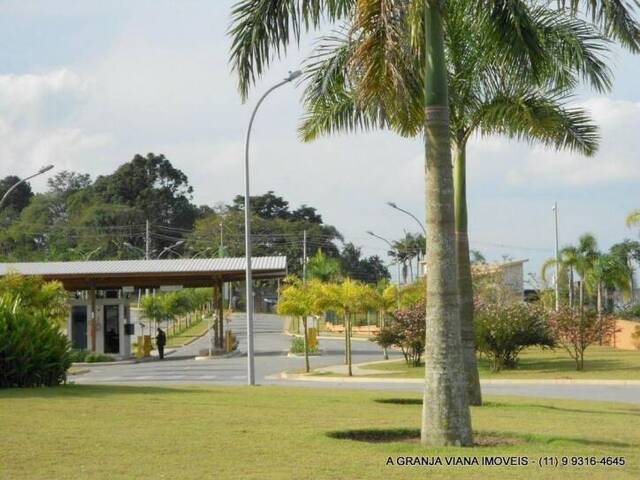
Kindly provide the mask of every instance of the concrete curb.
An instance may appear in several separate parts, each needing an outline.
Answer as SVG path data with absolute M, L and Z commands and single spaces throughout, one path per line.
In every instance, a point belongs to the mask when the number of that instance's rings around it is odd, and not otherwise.
M 133 358 L 124 360 L 120 360 L 104 362 L 78 362 L 72 363 L 72 366 L 77 367 L 88 367 L 90 366 L 95 367 L 99 366 L 124 365 L 142 363 L 159 360 L 157 353 L 155 350 L 151 352 L 156 352 L 156 356 L 144 357 L 139 359 L 137 358 Z M 176 348 L 171 350 L 165 350 L 165 357 L 175 352 Z
M 344 336 L 337 335 L 335 336 L 317 336 L 318 340 L 340 340 L 344 341 Z M 370 340 L 369 338 L 357 337 L 351 337 L 351 340 L 354 341 L 369 342 Z M 297 334 L 286 331 L 281 332 L 286 336 L 293 337 L 302 337 L 302 334 Z
M 619 380 L 597 379 L 480 379 L 481 385 L 588 385 L 611 386 L 640 386 L 640 380 Z M 272 376 L 277 379 L 303 381 L 310 381 L 350 383 L 388 383 L 395 384 L 399 383 L 414 384 L 421 384 L 425 381 L 420 378 L 399 378 L 377 377 L 370 375 L 363 375 L 350 377 L 325 375 L 318 376 L 303 374 L 293 374 L 285 372 Z M 352 368 L 357 371 L 361 367 L 387 363 L 388 360 L 352 364 Z M 345 367 L 343 364 L 319 368 L 314 371 L 333 373 L 333 369 L 339 371 Z
M 202 361 L 224 359 L 228 358 L 232 358 L 241 356 L 245 355 L 240 351 L 239 350 L 235 350 L 235 351 L 223 354 L 224 355 L 204 356 L 195 356 L 193 360 Z
M 595 379 L 591 380 L 555 379 L 490 379 L 481 381 L 481 385 L 586 385 L 613 386 L 640 386 L 640 380 L 599 380 Z M 323 382 L 352 383 L 363 383 L 420 384 L 424 383 L 424 379 L 416 379 L 410 378 L 406 379 L 392 378 L 368 377 L 345 377 L 323 376 L 316 376 L 301 374 L 292 374 L 285 372 L 281 373 L 271 377 L 274 379 L 298 381 Z

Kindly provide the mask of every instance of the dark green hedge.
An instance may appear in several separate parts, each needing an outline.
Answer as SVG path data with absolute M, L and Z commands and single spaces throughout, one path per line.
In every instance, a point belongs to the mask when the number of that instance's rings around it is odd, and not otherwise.
M 29 310 L 0 298 L 0 388 L 19 387 L 53 386 L 66 381 L 67 371 L 71 364 L 70 347 L 68 339 L 60 330 L 55 323 L 50 320 L 45 312 Z

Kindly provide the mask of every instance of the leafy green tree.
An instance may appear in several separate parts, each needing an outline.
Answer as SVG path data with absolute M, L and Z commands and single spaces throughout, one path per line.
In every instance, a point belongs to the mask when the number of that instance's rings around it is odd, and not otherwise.
M 476 306 L 477 316 L 475 324 L 476 341 L 478 350 L 489 356 L 492 371 L 498 372 L 504 368 L 512 369 L 517 367 L 518 356 L 522 350 L 531 346 L 554 347 L 554 339 L 546 321 L 543 309 L 537 305 L 521 302 L 496 303 L 492 302 L 478 302 Z
M 316 212 L 315 208 L 306 206 L 301 207 L 307 214 L 297 214 L 301 209 L 291 211 L 286 201 L 272 192 L 252 198 L 252 205 L 258 205 L 259 212 L 253 209 L 252 224 L 253 254 L 257 256 L 282 255 L 288 256 L 288 272 L 302 276 L 303 238 L 305 230 L 307 235 L 308 251 L 322 250 L 325 256 L 336 259 L 340 253 L 334 242 L 342 240 L 342 236 L 335 227 L 323 223 L 320 215 L 316 213 L 312 216 L 310 212 Z M 193 233 L 188 235 L 188 249 L 196 254 L 200 252 L 213 252 L 218 249 L 222 238 L 225 250 L 229 256 L 244 256 L 244 230 L 243 197 L 237 197 L 232 205 L 219 207 L 204 217 L 196 221 Z
M 341 269 L 340 262 L 334 258 L 328 257 L 323 253 L 322 249 L 318 249 L 313 257 L 311 257 L 307 265 L 307 276 L 311 279 L 317 279 L 324 282 L 335 281 L 341 276 Z
M 594 343 L 614 334 L 616 329 L 615 320 L 610 316 L 599 317 L 592 309 L 574 309 L 563 307 L 557 312 L 549 312 L 549 325 L 556 342 L 565 349 L 576 363 L 576 371 L 584 370 L 584 357 L 586 349 Z
M 345 277 L 353 278 L 366 283 L 373 284 L 377 284 L 381 279 L 390 279 L 390 273 L 382 261 L 378 256 L 363 257 L 361 248 L 356 246 L 353 243 L 349 242 L 344 244 L 343 248 L 340 254 L 340 258 L 341 270 Z
M 131 161 L 120 166 L 113 174 L 98 177 L 92 187 L 102 202 L 125 205 L 139 210 L 153 224 L 172 228 L 191 229 L 196 219 L 197 209 L 191 202 L 193 190 L 189 183 L 186 175 L 180 170 L 174 167 L 165 156 L 150 153 L 145 156 L 135 155 Z M 171 239 L 155 238 L 156 247 L 163 247 L 176 242 Z
M 14 221 L 18 217 L 20 213 L 29 203 L 33 197 L 33 193 L 30 185 L 27 181 L 17 186 L 6 199 L 0 211 L 0 222 L 5 227 Z M 0 180 L 0 198 L 2 198 L 10 188 L 20 181 L 20 178 L 16 176 L 7 176 Z

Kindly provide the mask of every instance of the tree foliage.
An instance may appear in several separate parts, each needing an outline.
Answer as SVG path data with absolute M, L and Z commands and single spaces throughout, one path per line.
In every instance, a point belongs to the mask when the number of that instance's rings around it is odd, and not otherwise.
M 426 309 L 423 301 L 409 307 L 398 309 L 392 312 L 391 318 L 380 331 L 372 340 L 377 343 L 383 348 L 388 348 L 394 346 L 400 348 L 407 364 L 416 367 L 420 365 L 421 358 L 425 348 L 426 330 L 425 315 Z
M 538 306 L 522 302 L 500 303 L 491 303 L 477 302 L 475 306 L 476 315 L 475 322 L 476 344 L 478 350 L 490 358 L 492 371 L 497 372 L 504 368 L 516 368 L 519 354 L 524 349 L 531 346 L 554 347 L 554 339 L 545 319 L 544 310 Z
M 587 348 L 591 345 L 615 334 L 616 327 L 614 318 L 609 315 L 599 317 L 593 309 L 575 309 L 563 307 L 557 312 L 549 312 L 549 325 L 557 343 L 564 348 L 575 362 L 577 370 L 584 370 L 584 355 Z

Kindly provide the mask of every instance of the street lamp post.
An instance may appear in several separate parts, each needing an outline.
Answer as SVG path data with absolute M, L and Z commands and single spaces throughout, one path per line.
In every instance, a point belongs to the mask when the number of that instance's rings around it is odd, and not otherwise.
M 394 202 L 387 202 L 387 205 L 394 209 L 404 213 L 414 219 L 419 226 L 422 230 L 426 240 L 426 229 L 423 224 L 415 215 L 408 211 L 400 207 Z M 425 252 L 420 251 L 418 255 L 418 262 L 420 259 L 420 254 L 423 254 L 423 259 L 425 256 Z M 420 267 L 418 263 L 417 277 L 420 277 Z M 425 249 L 426 251 L 426 244 Z
M 397 269 L 396 276 L 397 276 L 396 285 L 397 285 L 396 292 L 397 307 L 400 308 L 400 271 L 399 262 L 396 258 L 396 271 Z M 367 231 L 366 233 L 385 242 L 389 245 L 392 250 L 396 250 L 391 242 L 385 238 L 378 235 L 371 231 Z
M 396 257 L 396 273 L 397 277 L 396 286 L 396 301 L 397 309 L 400 309 L 400 273 L 399 262 Z M 391 242 L 385 238 L 375 234 L 371 231 L 367 231 L 368 234 L 385 242 L 389 245 L 393 251 L 394 248 Z M 387 360 L 389 359 L 388 352 L 386 346 L 383 350 L 384 359 Z M 382 322 L 382 326 L 384 326 L 384 313 L 383 315 Z
M 0 209 L 5 201 L 13 190 L 14 190 L 21 184 L 37 176 L 45 173 L 49 171 L 54 168 L 54 165 L 48 165 L 43 167 L 34 174 L 18 181 L 8 189 L 0 200 Z
M 254 356 L 253 325 L 253 297 L 252 278 L 251 255 L 251 230 L 250 207 L 250 186 L 249 163 L 249 151 L 251 131 L 258 109 L 267 96 L 276 89 L 286 84 L 291 82 L 302 75 L 300 69 L 292 72 L 283 80 L 266 91 L 258 101 L 251 115 L 247 131 L 245 145 L 245 167 L 244 172 L 245 194 L 245 203 L 244 207 L 245 219 L 245 249 L 246 271 L 245 279 L 246 285 L 246 297 L 247 337 L 247 361 L 248 385 L 255 385 Z
M 552 208 L 554 213 L 555 229 L 555 310 L 559 311 L 560 306 L 559 289 L 559 273 L 560 268 L 559 249 L 558 219 L 558 210 L 557 201 Z
M 399 207 L 396 203 L 392 202 L 387 202 L 387 203 L 390 207 L 402 212 L 408 215 L 414 219 L 418 224 L 422 230 L 425 236 L 426 236 L 426 230 L 423 224 L 415 215 L 408 211 L 404 209 Z

